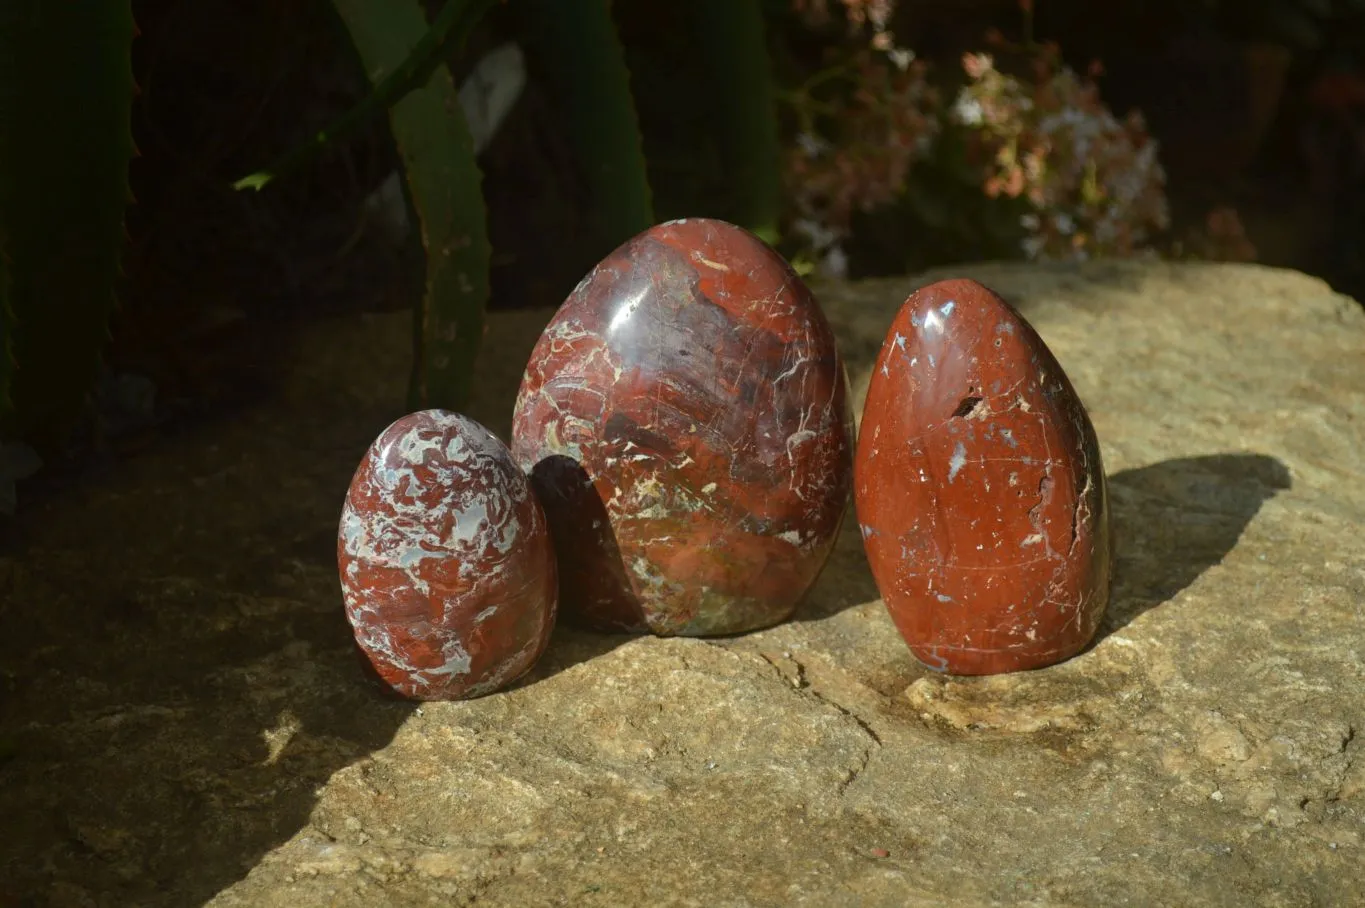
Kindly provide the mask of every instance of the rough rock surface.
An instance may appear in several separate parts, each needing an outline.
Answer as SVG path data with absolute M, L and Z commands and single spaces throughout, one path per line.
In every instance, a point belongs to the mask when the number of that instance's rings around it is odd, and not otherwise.
M 32 511 L 20 550 L 0 558 L 0 905 L 214 906 L 617 905 L 1348 905 L 1365 900 L 1365 311 L 1306 276 L 1251 267 L 1096 264 L 1080 268 L 959 268 L 1016 300 L 1062 362 L 1095 421 L 1109 475 L 1118 555 L 1114 596 L 1096 644 L 1068 662 L 1035 672 L 975 679 L 934 676 L 914 663 L 877 598 L 851 520 L 813 594 L 790 623 L 724 640 L 624 638 L 558 629 L 542 664 L 514 690 L 469 702 L 417 706 L 382 698 L 358 670 L 343 616 L 332 546 L 345 484 L 368 443 L 399 411 L 410 334 L 401 316 L 338 320 L 307 335 L 291 383 L 271 402 L 235 420 L 186 434 Z M 891 313 L 921 279 L 817 289 L 840 336 L 859 398 Z M 482 398 L 469 414 L 505 435 L 521 366 L 548 311 L 494 318 Z

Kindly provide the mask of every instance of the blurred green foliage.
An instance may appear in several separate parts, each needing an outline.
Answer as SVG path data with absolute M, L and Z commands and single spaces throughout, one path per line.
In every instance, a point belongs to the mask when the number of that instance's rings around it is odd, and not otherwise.
M 868 81 L 864 62 L 849 64 L 880 39 L 865 17 L 878 4 L 840 0 L 707 0 L 669 4 L 631 0 L 312 0 L 345 25 L 334 44 L 357 58 L 369 88 L 299 146 L 297 133 L 277 128 L 277 147 L 253 148 L 270 166 L 238 183 L 297 201 L 280 186 L 306 184 L 320 158 L 383 127 L 403 176 L 403 200 L 423 247 L 425 281 L 417 294 L 411 405 L 460 408 L 468 392 L 499 263 L 510 258 L 491 222 L 521 218 L 525 231 L 542 232 L 509 270 L 555 275 L 536 302 L 631 235 L 658 220 L 691 215 L 720 217 L 748 227 L 795 259 L 804 251 L 792 225 L 846 190 L 851 275 L 899 273 L 960 260 L 1020 256 L 1034 204 L 1025 195 L 983 191 L 983 177 L 998 149 L 946 114 L 920 147 L 903 108 L 915 103 L 897 47 L 913 48 L 933 70 L 923 84 L 943 115 L 963 85 L 962 53 L 983 48 L 992 29 L 1016 43 L 1061 36 L 1063 58 L 1079 73 L 1094 53 L 1158 53 L 1182 33 L 1211 33 L 1234 46 L 1273 45 L 1292 54 L 1293 115 L 1268 112 L 1293 143 L 1313 144 L 1334 230 L 1324 266 L 1358 274 L 1365 222 L 1359 126 L 1365 53 L 1365 0 L 1035 0 L 1026 19 L 1017 0 L 901 0 L 885 25 L 888 43 L 877 48 L 885 82 Z M 131 157 L 133 20 L 129 0 L 70 5 L 31 0 L 0 3 L 0 444 L 22 440 L 58 452 L 87 408 L 114 312 Z M 490 45 L 509 40 L 524 48 L 535 122 L 481 154 L 460 109 L 457 86 Z M 828 167 L 823 173 L 795 173 L 790 161 L 814 122 L 829 134 Z M 913 168 L 903 181 L 896 155 L 871 156 L 862 172 L 840 143 L 851 110 L 864 118 L 847 130 L 864 146 L 913 153 Z M 844 73 L 808 93 L 809 111 L 780 101 L 833 70 Z M 1326 68 L 1344 77 L 1313 104 L 1302 99 Z M 235 46 L 217 55 L 247 70 L 259 62 L 252 49 Z M 533 190 L 505 186 L 515 168 L 539 173 Z M 1028 62 L 1001 53 L 1000 68 L 1027 80 Z M 1141 92 L 1114 90 L 1115 109 L 1147 103 Z M 313 120 L 296 93 L 292 123 Z M 491 196 L 488 172 L 500 172 L 502 195 Z M 165 156 L 140 167 L 153 181 Z M 300 69 L 326 64 L 311 57 L 294 61 Z M 270 28 L 254 20 L 238 34 Z M 265 104 L 249 98 L 246 117 Z M 241 171 L 261 164 L 243 157 Z M 543 148 L 547 128 L 556 147 Z
M 108 335 L 124 238 L 124 211 L 129 200 L 128 167 L 134 151 L 129 119 L 134 93 L 131 59 L 134 26 L 129 0 L 108 0 L 76 5 L 17 0 L 0 9 L 0 230 L 4 290 L 0 297 L 0 442 L 23 439 L 48 455 L 59 452 L 88 401 Z
M 463 407 L 471 391 L 474 365 L 482 336 L 487 297 L 490 250 L 481 193 L 481 178 L 471 137 L 452 76 L 444 65 L 431 67 L 426 62 L 445 41 L 455 42 L 456 51 L 486 3 L 451 0 L 429 27 L 420 6 L 414 2 L 396 3 L 391 0 L 333 0 L 375 89 L 358 110 L 377 105 L 371 99 L 383 92 L 390 72 L 426 74 L 425 84 L 412 84 L 388 105 L 389 123 L 401 162 L 425 255 L 425 285 L 414 311 L 414 363 L 409 388 L 409 410 Z
M 428 278 L 416 317 L 416 354 L 409 401 L 411 407 L 463 408 L 473 379 L 489 290 L 489 253 L 485 207 L 477 191 L 481 176 L 446 61 L 460 57 L 460 42 L 451 38 L 451 23 L 471 25 L 488 4 L 469 0 L 447 0 L 429 27 L 419 32 L 408 8 L 375 0 L 334 0 L 374 86 L 369 95 L 309 142 L 285 155 L 274 170 L 291 169 L 347 132 L 368 112 L 386 105 L 407 179 L 408 197 L 422 228 Z M 569 138 L 588 187 L 594 248 L 600 255 L 656 222 L 652 194 L 629 67 L 609 0 L 516 0 L 510 4 L 519 25 L 519 37 L 556 101 L 558 124 Z M 716 3 L 709 0 L 685 8 L 713 81 L 712 107 L 722 111 L 720 145 L 724 150 L 730 196 L 740 201 L 734 220 L 775 242 L 779 193 L 777 128 L 761 15 L 756 0 Z M 262 188 L 274 175 L 269 171 L 238 180 L 240 188 Z M 415 73 L 430 74 L 424 87 L 415 86 Z

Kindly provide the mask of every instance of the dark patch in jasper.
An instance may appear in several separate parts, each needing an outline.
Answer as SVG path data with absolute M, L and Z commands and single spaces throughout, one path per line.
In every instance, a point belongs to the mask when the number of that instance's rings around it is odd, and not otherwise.
M 603 432 L 603 440 L 608 444 L 623 451 L 632 449 L 639 452 L 666 458 L 677 454 L 677 449 L 668 438 L 641 426 L 624 413 L 616 412 L 609 418 Z
M 530 472 L 547 512 L 558 555 L 564 615 L 598 629 L 690 635 L 738 633 L 784 621 L 818 575 L 835 541 L 851 483 L 852 435 L 846 380 L 831 331 L 810 291 L 780 256 L 749 232 L 714 219 L 690 219 L 658 225 L 624 244 L 595 267 L 552 318 L 531 356 L 515 408 L 511 449 L 519 464 Z
M 1112 565 L 1109 508 L 1098 443 L 1089 417 L 1057 360 L 1025 318 L 995 293 L 974 281 L 950 279 L 914 292 L 897 314 L 878 357 L 866 399 L 855 465 L 856 507 L 871 568 L 890 614 L 915 656 L 932 669 L 958 674 L 988 674 L 1041 667 L 1067 659 L 1085 647 L 1097 631 L 1108 600 Z

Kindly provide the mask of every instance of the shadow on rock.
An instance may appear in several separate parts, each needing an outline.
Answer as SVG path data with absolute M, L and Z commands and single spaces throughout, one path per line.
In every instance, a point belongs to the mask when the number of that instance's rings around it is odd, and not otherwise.
M 1123 471 L 1109 477 L 1110 503 L 1117 551 L 1114 584 L 1109 607 L 1097 640 L 1125 627 L 1143 613 L 1170 600 L 1229 553 L 1264 503 L 1291 485 L 1289 470 L 1279 460 L 1263 454 L 1240 453 L 1165 460 L 1147 467 Z
M 537 664 L 517 682 L 514 688 L 527 687 L 547 680 L 582 663 L 586 663 L 642 636 L 638 634 L 611 634 L 580 628 L 560 622 L 555 629 L 551 642 Z
M 384 697 L 361 672 L 342 607 L 336 571 L 336 522 L 346 483 L 385 413 L 365 411 L 348 419 L 321 405 L 304 412 L 263 410 L 166 438 L 139 458 L 60 490 L 26 512 L 23 526 L 0 556 L 0 768 L 0 903 L 174 906 L 203 904 L 247 874 L 266 854 L 309 825 L 320 788 L 337 772 L 386 746 L 416 705 Z
M 1291 485 L 1289 470 L 1274 457 L 1245 453 L 1174 459 L 1108 476 L 1108 485 L 1117 553 L 1111 601 L 1097 641 L 1127 625 L 1142 613 L 1170 599 L 1228 554 L 1265 501 Z M 836 546 L 819 580 L 798 609 L 794 621 L 825 619 L 845 609 L 880 597 L 866 559 L 851 506 Z
M 836 543 L 816 582 L 799 605 L 793 617 L 797 621 L 814 621 L 828 618 L 848 608 L 878 599 L 880 595 L 867 560 L 854 505 L 850 502 L 844 516 Z
M 308 825 L 318 791 L 334 773 L 386 746 L 415 705 L 386 699 L 363 678 L 340 605 L 328 548 L 298 560 L 293 581 L 262 576 L 249 588 L 229 577 L 249 557 L 240 545 L 224 541 L 218 573 L 181 561 L 168 551 L 160 572 L 138 553 L 139 531 L 124 525 L 122 541 L 92 552 L 61 546 L 32 548 L 7 561 L 11 577 L 0 617 L 9 628 L 0 737 L 9 741 L 0 768 L 0 877 L 17 904 L 200 905 L 244 876 L 266 854 Z M 152 519 L 168 515 L 144 504 Z

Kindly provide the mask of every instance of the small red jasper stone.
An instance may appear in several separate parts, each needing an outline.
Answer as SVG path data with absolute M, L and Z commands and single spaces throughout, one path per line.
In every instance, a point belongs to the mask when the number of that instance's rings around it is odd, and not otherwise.
M 405 416 L 388 427 L 371 446 L 355 473 L 346 498 L 339 527 L 338 560 L 346 612 L 359 647 L 382 680 L 400 695 L 421 701 L 473 698 L 502 688 L 531 668 L 547 645 L 556 614 L 556 567 L 544 514 L 525 477 L 502 442 L 477 422 L 449 411 L 427 410 Z
M 564 613 L 598 629 L 676 635 L 734 634 L 786 620 L 817 576 L 832 549 L 851 484 L 852 430 L 845 375 L 832 332 L 809 290 L 782 258 L 753 234 L 719 220 L 689 219 L 656 226 L 627 242 L 596 266 L 558 310 L 532 353 L 516 404 L 511 448 L 519 464 L 531 472 L 557 546 Z
M 1110 531 L 1105 478 L 1093 425 L 1065 373 L 1037 333 L 1017 311 L 989 289 L 971 280 L 948 280 L 915 291 L 899 310 L 877 359 L 864 409 L 855 464 L 856 508 L 872 572 L 894 622 L 917 658 L 931 668 L 956 674 L 989 674 L 1041 667 L 1064 660 L 1084 648 L 1096 632 L 1108 601 L 1111 568 Z

